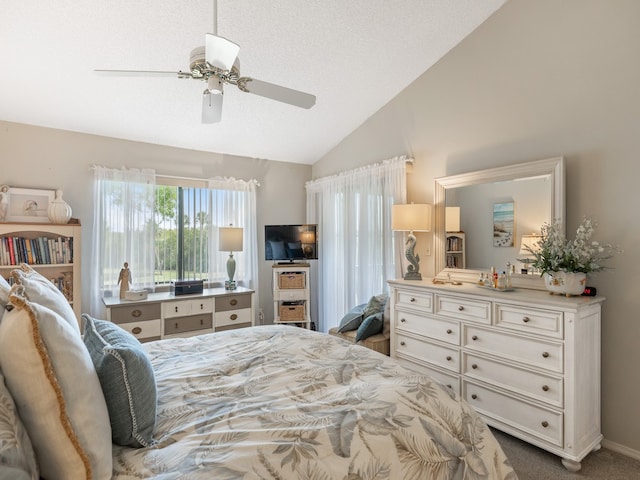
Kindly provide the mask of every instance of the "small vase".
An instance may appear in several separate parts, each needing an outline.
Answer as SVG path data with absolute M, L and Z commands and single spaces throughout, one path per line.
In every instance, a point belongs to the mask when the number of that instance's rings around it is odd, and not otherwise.
M 72 211 L 70 206 L 63 200 L 62 195 L 63 194 L 62 190 L 56 190 L 55 195 L 55 199 L 49 204 L 47 213 L 50 221 L 55 224 L 66 224 L 71 217 Z
M 586 285 L 587 274 L 579 272 L 566 272 L 560 271 L 558 272 L 548 272 L 544 274 L 545 285 L 547 290 L 552 294 L 555 293 L 568 296 L 576 296 L 582 294 Z

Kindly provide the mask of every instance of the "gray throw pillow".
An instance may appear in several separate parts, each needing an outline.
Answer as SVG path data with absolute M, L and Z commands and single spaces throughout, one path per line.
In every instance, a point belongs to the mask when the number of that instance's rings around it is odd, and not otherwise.
M 362 304 L 353 308 L 348 312 L 344 316 L 341 320 L 338 327 L 338 332 L 342 333 L 345 332 L 355 330 L 359 327 L 362 322 L 364 318 L 363 313 L 364 308 L 366 304 Z
M 374 335 L 381 333 L 383 329 L 383 312 L 379 312 L 377 313 L 366 317 L 358 328 L 355 339 L 355 342 L 358 342 L 367 338 Z
M 132 335 L 115 324 L 108 321 L 95 319 L 83 313 L 84 327 L 84 339 L 97 373 L 105 397 L 111 425 L 113 442 L 119 445 L 139 448 L 153 445 L 154 441 L 152 436 L 155 425 L 157 402 L 157 392 L 154 372 L 150 362 L 139 341 Z
M 370 316 L 379 312 L 383 312 L 388 298 L 388 294 L 379 294 L 381 295 L 372 296 L 368 303 L 366 305 L 364 309 L 364 317 L 365 319 Z

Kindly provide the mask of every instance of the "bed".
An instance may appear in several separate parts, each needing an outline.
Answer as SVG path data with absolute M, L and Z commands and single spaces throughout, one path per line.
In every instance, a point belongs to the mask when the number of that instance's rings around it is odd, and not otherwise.
M 392 358 L 326 334 L 288 326 L 261 326 L 137 345 L 150 366 L 155 396 L 152 408 L 140 409 L 132 427 L 139 433 L 145 428 L 143 414 L 152 411 L 147 445 L 127 446 L 113 444 L 105 400 L 109 391 L 102 379 L 95 378 L 86 328 L 83 343 L 77 330 L 47 307 L 36 304 L 34 292 L 27 296 L 14 288 L 7 302 L 15 307 L 0 321 L 0 361 L 8 389 L 15 398 L 15 407 L 0 394 L 0 403 L 16 416 L 9 423 L 22 429 L 16 434 L 25 448 L 30 436 L 38 465 L 33 466 L 33 455 L 24 454 L 20 460 L 30 468 L 23 478 L 55 478 L 43 472 L 66 472 L 64 478 L 163 479 L 391 479 L 516 479 L 516 474 L 490 430 L 473 409 L 431 378 L 403 368 Z M 39 388 L 50 381 L 54 371 L 59 395 L 51 397 L 57 409 L 50 407 L 31 418 L 26 403 L 34 403 L 49 394 L 44 390 L 25 403 L 19 386 L 29 379 Z M 31 357 L 40 355 L 48 363 L 46 380 L 37 380 L 36 373 L 15 375 Z M 46 416 L 65 427 L 59 436 L 43 440 L 51 426 L 34 424 Z M 39 351 L 29 353 L 30 343 L 37 333 L 41 338 Z M 0 460 L 8 435 L 0 431 Z M 74 441 L 66 453 L 59 451 L 70 437 Z M 56 448 L 51 458 L 42 450 Z M 49 353 L 46 359 L 40 350 L 45 347 Z M 128 364 L 128 374 L 132 376 L 133 364 Z M 60 360 L 71 352 L 76 357 Z

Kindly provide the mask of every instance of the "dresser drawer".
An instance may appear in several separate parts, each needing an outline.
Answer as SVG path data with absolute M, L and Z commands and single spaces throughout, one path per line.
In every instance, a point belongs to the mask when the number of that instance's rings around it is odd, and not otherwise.
M 166 302 L 162 304 L 162 308 L 163 318 L 183 317 L 181 316 L 209 313 L 213 312 L 213 300 L 210 298 L 203 298 L 201 299 L 182 300 L 176 301 Z
M 247 309 L 251 308 L 251 294 L 239 294 L 237 295 L 232 295 L 216 297 L 215 300 L 215 312 L 222 312 L 226 311 L 243 309 Z
M 251 323 L 251 308 L 245 308 L 239 310 L 217 311 L 214 317 L 214 324 L 217 330 L 219 327 L 236 325 L 247 323 Z
M 164 320 L 164 335 L 170 335 L 193 331 L 212 329 L 213 327 L 213 319 L 211 314 L 202 314 L 200 315 L 192 315 L 185 317 L 180 317 L 168 318 Z
M 463 380 L 463 398 L 481 414 L 503 424 L 510 426 L 554 445 L 563 447 L 563 416 L 561 412 L 545 408 L 523 401 L 486 387 Z
M 523 394 L 560 408 L 563 408 L 563 378 L 532 371 L 531 369 L 521 368 L 503 363 L 499 361 L 466 353 L 463 353 L 463 360 L 462 371 L 465 376 L 472 377 L 517 393 Z
M 494 356 L 498 356 L 508 359 L 560 373 L 563 372 L 563 344 L 539 338 L 535 339 L 517 335 L 469 325 L 463 325 L 463 331 L 462 346 L 471 351 L 483 352 Z
M 161 316 L 161 303 L 153 303 L 151 304 L 144 304 L 128 305 L 109 308 L 110 321 L 117 324 L 121 324 L 131 322 L 139 322 L 148 320 L 159 319 Z
M 420 340 L 398 333 L 395 337 L 395 355 L 415 358 L 452 371 L 456 373 L 460 372 L 459 357 L 459 349 Z
M 395 326 L 398 331 L 409 332 L 456 345 L 459 345 L 459 338 L 460 323 L 437 318 L 433 316 L 426 316 L 397 308 L 395 318 Z
M 537 309 L 531 309 L 519 306 L 503 304 L 496 304 L 495 311 L 495 325 L 523 332 L 527 332 L 557 338 L 563 338 L 563 313 L 557 311 Z
M 491 324 L 491 302 L 451 296 L 441 295 L 436 295 L 435 300 L 435 313 L 440 316 L 461 320 L 471 321 L 486 324 Z
M 138 322 L 129 322 L 121 324 L 119 326 L 133 335 L 142 342 L 147 341 L 156 340 L 161 338 L 161 322 L 160 318 L 155 320 L 150 320 Z
M 414 308 L 426 313 L 431 313 L 433 310 L 433 295 L 430 293 L 418 293 L 400 290 L 396 291 L 396 306 Z

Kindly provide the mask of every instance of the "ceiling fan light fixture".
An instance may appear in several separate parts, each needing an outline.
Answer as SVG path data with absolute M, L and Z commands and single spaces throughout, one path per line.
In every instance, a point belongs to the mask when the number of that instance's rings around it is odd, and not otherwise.
M 213 94 L 222 95 L 223 93 L 223 84 L 220 78 L 216 75 L 209 75 L 207 82 L 207 89 L 209 93 Z
M 221 119 L 223 94 L 213 94 L 206 88 L 203 93 L 202 106 L 202 123 L 207 124 L 218 123 Z

